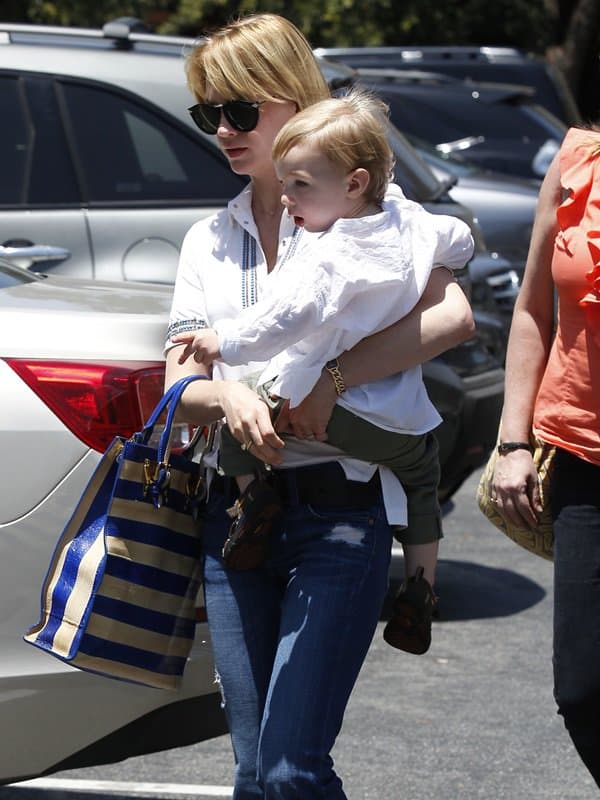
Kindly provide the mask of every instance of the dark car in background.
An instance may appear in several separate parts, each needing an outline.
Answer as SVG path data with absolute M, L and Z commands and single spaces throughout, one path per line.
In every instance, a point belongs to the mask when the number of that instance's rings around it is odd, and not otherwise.
M 459 203 L 471 209 L 484 234 L 486 245 L 492 256 L 503 257 L 511 263 L 508 270 L 490 270 L 483 282 L 476 280 L 472 281 L 472 301 L 475 307 L 481 307 L 486 299 L 479 294 L 487 292 L 486 283 L 493 292 L 495 309 L 505 316 L 507 323 L 512 317 L 513 307 L 522 281 L 539 194 L 540 182 L 481 168 L 456 153 L 442 153 L 428 143 L 412 138 L 411 143 L 439 180 L 450 186 L 449 195 Z
M 512 47 L 478 46 L 414 46 L 353 47 L 321 48 L 314 52 L 331 60 L 339 61 L 356 68 L 387 68 L 412 71 L 417 70 L 445 74 L 462 80 L 480 82 L 509 83 L 529 86 L 534 90 L 533 101 L 544 107 L 566 124 L 575 125 L 582 121 L 575 99 L 562 74 L 545 59 Z
M 528 178 L 543 178 L 566 133 L 567 126 L 547 110 L 533 102 L 533 90 L 528 87 L 509 84 L 468 83 L 440 74 L 391 70 L 359 69 L 359 78 L 384 97 L 389 104 L 392 122 L 404 133 L 425 140 L 443 152 L 459 152 L 471 161 L 481 167 Z

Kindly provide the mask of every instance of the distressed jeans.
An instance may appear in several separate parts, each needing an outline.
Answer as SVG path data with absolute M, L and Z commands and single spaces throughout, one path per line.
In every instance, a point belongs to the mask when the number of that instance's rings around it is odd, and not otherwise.
M 238 572 L 224 569 L 220 554 L 230 521 L 222 498 L 212 497 L 204 524 L 204 585 L 209 626 L 236 763 L 234 800 L 262 799 L 267 800 L 345 800 L 341 779 L 336 775 L 330 753 L 341 726 L 345 708 L 374 634 L 385 595 L 392 539 L 382 506 L 364 510 L 301 505 L 286 508 L 284 532 L 273 539 L 270 559 L 259 569 Z
M 577 750 L 596 782 L 600 787 L 600 467 L 584 461 L 559 448 L 556 455 L 551 487 L 551 503 L 554 522 L 554 562 L 555 580 L 554 603 L 554 666 L 555 698 L 566 727 Z

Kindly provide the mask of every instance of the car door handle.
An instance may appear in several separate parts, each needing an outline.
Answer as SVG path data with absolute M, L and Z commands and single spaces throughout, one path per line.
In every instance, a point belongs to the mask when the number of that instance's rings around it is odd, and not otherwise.
M 20 246 L 12 246 L 9 244 L 0 245 L 0 257 L 12 262 L 22 267 L 36 271 L 37 266 L 46 268 L 55 266 L 69 258 L 71 254 L 69 250 L 57 246 L 32 244 Z

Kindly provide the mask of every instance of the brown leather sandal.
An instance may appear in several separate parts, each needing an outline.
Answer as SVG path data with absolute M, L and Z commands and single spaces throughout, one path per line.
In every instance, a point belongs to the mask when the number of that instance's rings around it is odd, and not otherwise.
M 419 567 L 414 576 L 403 583 L 394 601 L 393 608 L 393 615 L 384 628 L 383 635 L 386 642 L 392 646 L 410 653 L 420 655 L 426 653 L 431 643 L 431 630 L 432 618 L 437 616 L 437 599 L 429 583 L 423 576 L 423 568 Z

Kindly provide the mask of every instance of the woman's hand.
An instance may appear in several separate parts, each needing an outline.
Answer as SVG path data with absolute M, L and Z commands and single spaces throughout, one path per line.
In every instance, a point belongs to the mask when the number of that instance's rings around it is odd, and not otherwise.
M 276 433 L 271 422 L 270 411 L 266 403 L 262 401 L 256 393 L 243 384 L 233 381 L 222 381 L 220 395 L 220 404 L 228 426 L 233 436 L 244 446 L 246 450 L 266 463 L 277 466 L 283 462 L 279 450 L 284 446 L 284 442 Z
M 542 510 L 542 506 L 540 498 L 538 477 L 531 454 L 524 450 L 518 450 L 501 455 L 497 460 L 492 483 L 492 495 L 496 500 L 495 505 L 499 512 L 505 520 L 520 528 L 532 528 L 537 524 L 538 516 Z
M 275 432 L 270 417 L 270 410 L 254 391 L 247 386 L 236 381 L 224 380 L 194 381 L 185 390 L 178 408 L 178 419 L 196 425 L 205 425 L 225 417 L 233 436 L 254 455 L 269 464 L 278 465 L 282 460 L 278 451 L 285 445 Z M 180 356 L 184 346 L 180 344 L 168 350 L 166 358 L 166 368 L 165 389 L 169 388 L 176 380 L 190 374 L 206 374 L 205 368 L 192 360 L 187 360 L 183 366 L 180 362 Z
M 280 432 L 289 432 L 300 439 L 315 439 L 319 441 L 327 441 L 327 435 L 326 430 L 337 399 L 337 395 L 331 376 L 324 371 L 311 391 L 298 406 L 290 410 L 288 402 L 283 406 L 276 423 L 276 430 Z

